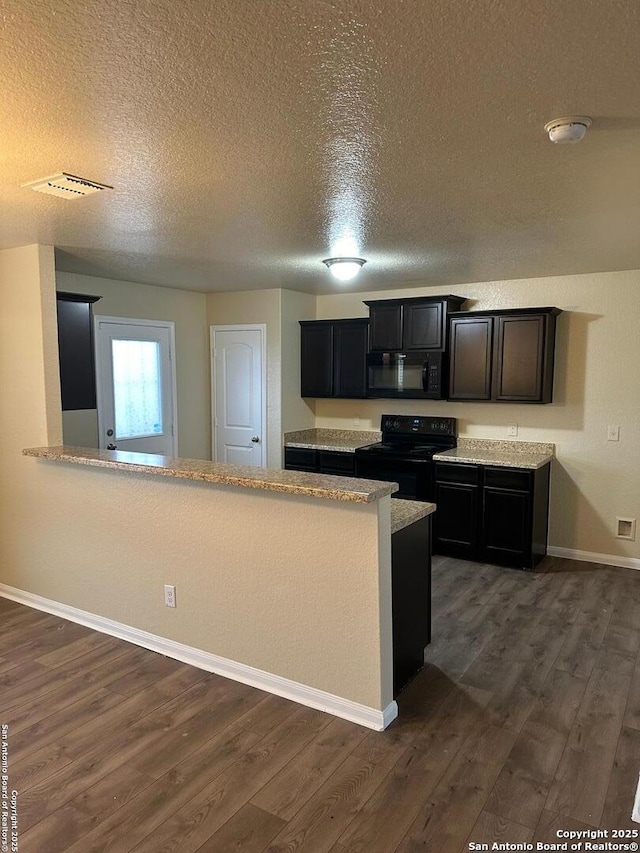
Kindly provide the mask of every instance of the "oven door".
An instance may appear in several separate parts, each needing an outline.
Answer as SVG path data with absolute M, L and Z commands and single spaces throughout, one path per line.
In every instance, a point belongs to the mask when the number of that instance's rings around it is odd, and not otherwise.
M 433 461 L 424 459 L 403 459 L 387 454 L 378 454 L 365 450 L 356 450 L 355 454 L 356 470 L 356 476 L 360 478 L 397 482 L 401 488 L 391 497 L 412 500 L 433 501 Z

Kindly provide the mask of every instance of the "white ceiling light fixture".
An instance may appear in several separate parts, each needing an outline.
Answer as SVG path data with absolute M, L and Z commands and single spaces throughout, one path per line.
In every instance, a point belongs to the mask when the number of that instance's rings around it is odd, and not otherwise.
M 341 281 L 349 281 L 356 277 L 362 267 L 366 263 L 365 259 L 354 257 L 337 257 L 335 258 L 329 258 L 322 261 L 329 269 L 332 275 L 337 279 Z
M 592 118 L 585 116 L 568 116 L 558 118 L 550 121 L 545 124 L 545 130 L 548 134 L 550 141 L 559 144 L 575 143 L 579 142 L 583 139 L 592 123 Z
M 22 188 L 30 188 L 36 191 L 69 199 L 78 198 L 105 190 L 113 189 L 113 187 L 105 185 L 67 173 L 62 172 L 48 177 L 22 184 Z

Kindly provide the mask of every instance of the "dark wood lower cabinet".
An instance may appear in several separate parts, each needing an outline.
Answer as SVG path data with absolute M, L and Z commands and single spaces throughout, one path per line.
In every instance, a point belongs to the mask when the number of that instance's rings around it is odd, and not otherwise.
M 437 507 L 436 534 L 438 547 L 446 550 L 437 551 L 465 559 L 474 559 L 478 549 L 478 536 L 479 520 L 478 515 L 479 487 L 478 483 L 479 473 L 478 466 L 444 463 L 436 466 L 435 502 Z
M 393 534 L 391 538 L 392 552 L 392 592 L 394 697 L 398 695 L 401 691 L 424 666 L 424 649 L 431 641 L 431 516 L 427 516 Z
M 330 474 L 340 476 L 355 477 L 355 454 L 349 452 L 317 450 L 318 464 L 318 472 L 322 474 Z
M 347 477 L 355 477 L 355 453 L 339 451 L 329 451 L 306 448 L 285 447 L 285 469 L 303 471 Z
M 437 509 L 435 521 L 434 553 L 532 570 L 546 554 L 550 464 L 537 470 L 437 462 L 436 467 L 436 499 Z
M 501 562 L 514 560 L 518 563 L 527 550 L 527 546 L 531 541 L 531 516 L 530 507 L 531 497 L 529 493 L 485 487 L 482 492 L 483 508 L 482 507 L 484 551 L 487 561 Z
M 291 470 L 305 471 L 317 473 L 317 450 L 313 449 L 284 447 L 284 469 Z

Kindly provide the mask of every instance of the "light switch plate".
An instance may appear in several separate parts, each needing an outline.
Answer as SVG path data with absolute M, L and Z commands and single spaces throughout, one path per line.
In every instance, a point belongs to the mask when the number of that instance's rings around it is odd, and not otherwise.
M 607 441 L 619 441 L 619 433 L 620 429 L 619 425 L 608 425 L 607 430 Z

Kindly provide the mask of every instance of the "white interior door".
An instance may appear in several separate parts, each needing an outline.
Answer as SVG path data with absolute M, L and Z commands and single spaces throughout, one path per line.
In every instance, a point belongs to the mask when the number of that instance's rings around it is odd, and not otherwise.
M 174 323 L 95 316 L 95 333 L 99 444 L 101 449 L 114 449 L 177 456 L 176 402 Z
M 245 326 L 211 326 L 213 437 L 213 459 L 219 462 L 252 466 L 266 466 L 266 436 L 265 352 L 266 327 L 262 325 Z

